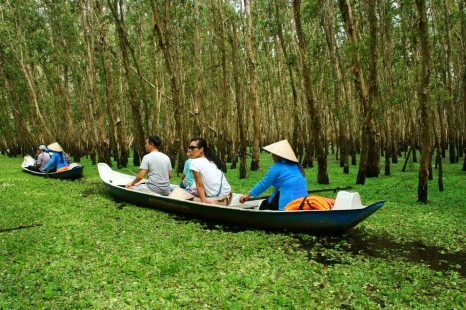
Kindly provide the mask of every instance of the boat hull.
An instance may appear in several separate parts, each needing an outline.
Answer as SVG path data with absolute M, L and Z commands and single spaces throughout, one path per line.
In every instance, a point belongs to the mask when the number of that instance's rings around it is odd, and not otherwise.
M 34 163 L 34 159 L 33 158 L 29 156 L 25 156 L 24 160 L 21 166 L 24 172 L 34 175 L 39 176 L 57 179 L 64 179 L 73 180 L 78 179 L 83 177 L 83 173 L 84 167 L 79 165 L 75 166 L 68 170 L 60 172 L 52 172 L 50 173 L 33 171 L 26 168 L 30 165 Z M 32 162 L 31 164 L 31 160 L 32 158 Z
M 343 210 L 326 210 L 278 211 L 258 210 L 257 208 L 249 209 L 240 204 L 225 207 L 186 200 L 181 200 L 128 189 L 123 186 L 124 182 L 112 181 L 114 180 L 100 176 L 104 183 L 106 191 L 115 197 L 121 200 L 174 213 L 239 225 L 264 229 L 299 231 L 300 232 L 331 233 L 340 233 L 352 228 L 364 220 L 383 206 L 384 202 L 380 201 L 363 208 Z M 106 164 L 99 164 L 99 174 L 101 170 L 101 166 Z M 128 176 L 128 180 L 135 178 Z M 240 194 L 235 194 L 238 199 Z M 116 179 L 120 176 L 115 175 Z

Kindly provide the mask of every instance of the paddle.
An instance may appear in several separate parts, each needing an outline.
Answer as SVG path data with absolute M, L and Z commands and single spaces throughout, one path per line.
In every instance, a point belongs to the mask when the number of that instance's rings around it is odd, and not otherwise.
M 133 171 L 127 168 L 125 169 L 130 172 L 130 173 L 135 176 L 138 174 Z
M 331 191 L 336 192 L 342 190 L 349 190 L 353 188 L 352 186 L 348 186 L 344 187 L 340 187 L 325 189 L 312 190 L 306 191 L 310 194 L 311 193 L 328 192 Z M 262 196 L 250 198 L 246 201 L 252 201 L 266 199 L 270 197 L 270 195 L 266 196 Z

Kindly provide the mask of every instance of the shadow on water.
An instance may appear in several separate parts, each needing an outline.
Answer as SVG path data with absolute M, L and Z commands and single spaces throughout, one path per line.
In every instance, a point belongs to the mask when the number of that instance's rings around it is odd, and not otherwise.
M 446 253 L 446 250 L 438 247 L 428 246 L 420 242 L 396 242 L 388 236 L 374 235 L 369 236 L 362 230 L 354 229 L 347 234 L 331 236 L 319 236 L 318 239 L 304 240 L 301 236 L 297 235 L 295 237 L 301 248 L 307 251 L 309 258 L 325 265 L 346 264 L 335 257 L 329 258 L 324 254 L 326 249 L 335 249 L 356 255 L 393 260 L 394 259 L 401 259 L 408 262 L 427 265 L 432 270 L 445 272 L 450 270 L 455 271 L 462 277 L 466 277 L 466 271 L 464 265 L 466 261 L 466 252 Z
M 92 188 L 88 188 L 80 192 L 80 196 L 84 198 L 86 198 L 89 196 L 94 195 L 98 195 L 105 194 L 106 192 L 104 189 L 100 188 L 90 187 Z
M 327 266 L 338 264 L 347 264 L 342 257 L 340 260 L 338 256 L 329 257 L 325 254 L 326 250 L 335 250 L 356 255 L 393 260 L 394 259 L 400 259 L 417 264 L 424 264 L 432 270 L 445 272 L 446 271 L 456 271 L 461 277 L 466 278 L 466 269 L 464 265 L 466 261 L 466 252 L 462 251 L 455 253 L 446 253 L 446 250 L 438 247 L 428 246 L 420 242 L 397 242 L 387 235 L 368 235 L 366 231 L 356 228 L 345 234 L 332 235 L 302 234 L 296 234 L 284 231 L 266 230 L 247 227 L 205 219 L 199 219 L 179 214 L 172 214 L 173 219 L 180 222 L 193 222 L 197 223 L 204 229 L 235 233 L 246 231 L 259 231 L 271 234 L 285 234 L 293 236 L 295 242 L 304 250 L 308 253 L 308 258 Z M 125 207 L 125 203 L 118 199 L 114 199 L 117 209 L 121 209 Z M 304 236 L 311 236 L 311 238 L 304 238 Z
M 199 224 L 203 229 L 208 230 L 215 230 L 232 233 L 236 233 L 246 231 L 264 231 L 264 230 L 252 228 L 250 227 L 233 224 L 226 222 L 222 222 L 217 220 L 213 220 L 205 218 L 201 218 L 191 217 L 186 215 L 180 214 L 173 214 L 173 219 L 180 222 L 191 222 Z M 267 231 L 273 233 L 277 233 L 277 231 Z
M 466 278 L 466 269 L 464 265 L 466 261 L 466 252 L 449 253 L 444 249 L 432 246 L 428 246 L 420 242 L 397 242 L 387 235 L 368 235 L 366 231 L 356 228 L 345 234 L 329 235 L 305 235 L 315 237 L 309 239 L 303 238 L 303 234 L 292 234 L 299 246 L 308 253 L 308 258 L 327 266 L 338 264 L 348 264 L 337 256 L 329 257 L 325 254 L 326 250 L 336 250 L 354 255 L 392 260 L 399 259 L 416 264 L 424 264 L 432 270 L 445 272 L 450 270 L 455 271 L 462 277 Z M 174 219 L 178 221 L 193 221 L 197 223 L 207 230 L 216 230 L 234 233 L 245 231 L 253 231 L 257 229 L 225 223 L 219 224 L 219 222 L 202 219 L 202 220 L 180 215 L 174 215 Z M 272 234 L 291 234 L 288 232 L 271 230 L 264 232 Z

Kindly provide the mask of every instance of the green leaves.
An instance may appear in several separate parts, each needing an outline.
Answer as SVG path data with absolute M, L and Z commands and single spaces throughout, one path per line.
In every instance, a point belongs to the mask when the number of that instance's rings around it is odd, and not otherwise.
M 364 204 L 385 198 L 386 204 L 379 212 L 345 235 L 333 236 L 261 231 L 212 223 L 128 204 L 123 208 L 106 193 L 99 181 L 96 169 L 85 158 L 86 173 L 84 179 L 72 182 L 40 178 L 20 172 L 20 159 L 0 156 L 1 177 L 0 184 L 0 229 L 42 222 L 42 226 L 0 233 L 0 308 L 162 308 L 297 309 L 432 308 L 464 308 L 464 279 L 461 267 L 440 256 L 448 268 L 436 272 L 425 261 L 406 259 L 406 246 L 441 249 L 439 254 L 464 255 L 464 242 L 462 232 L 465 216 L 462 174 L 452 172 L 457 166 L 445 165 L 446 192 L 431 191 L 429 206 L 413 204 L 412 186 L 416 187 L 416 169 L 405 173 L 398 172 L 403 163 L 392 165 L 393 176 L 368 179 L 365 186 L 356 185 L 354 190 L 360 192 Z M 261 178 L 270 164 L 269 155 L 263 154 L 261 171 L 250 172 L 247 180 L 236 180 L 237 171 L 229 169 L 227 177 L 236 192 L 246 192 Z M 350 175 L 342 175 L 337 162 L 329 160 L 329 172 L 333 187 L 354 184 L 356 168 L 350 170 Z M 314 183 L 316 169 L 307 169 L 308 189 L 325 188 Z

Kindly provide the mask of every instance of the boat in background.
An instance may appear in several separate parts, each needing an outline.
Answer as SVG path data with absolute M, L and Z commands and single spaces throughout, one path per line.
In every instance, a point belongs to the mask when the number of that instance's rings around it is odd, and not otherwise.
M 28 166 L 34 165 L 34 158 L 29 155 L 25 156 L 22 164 L 21 165 L 23 171 L 34 175 L 46 177 L 50 178 L 63 179 L 75 180 L 83 177 L 83 171 L 84 167 L 76 163 L 69 164 L 69 169 L 61 172 L 40 172 L 28 169 Z
M 107 192 L 118 199 L 139 205 L 156 208 L 165 211 L 232 224 L 263 229 L 274 229 L 304 232 L 325 233 L 341 233 L 354 227 L 383 206 L 384 201 L 379 201 L 367 206 L 350 206 L 346 209 L 281 211 L 258 210 L 261 200 L 249 201 L 243 204 L 239 203 L 240 194 L 234 194 L 228 207 L 163 196 L 152 192 L 144 192 L 125 188 L 125 184 L 131 182 L 136 177 L 115 171 L 105 163 L 98 163 L 99 174 Z M 176 188 L 177 184 L 171 187 Z

